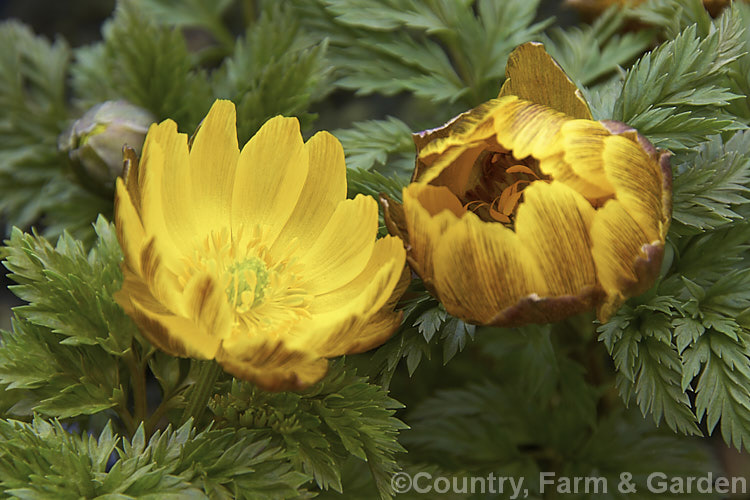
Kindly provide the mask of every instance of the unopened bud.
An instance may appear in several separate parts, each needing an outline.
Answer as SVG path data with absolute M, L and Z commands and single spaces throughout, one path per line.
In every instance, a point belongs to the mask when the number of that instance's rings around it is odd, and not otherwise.
M 122 100 L 101 103 L 88 110 L 79 120 L 75 121 L 68 131 L 62 134 L 59 140 L 59 150 L 67 152 L 71 160 L 75 173 L 86 187 L 109 191 L 113 188 L 115 178 L 122 173 L 123 161 L 123 147 L 128 146 L 140 154 L 149 125 L 155 121 L 155 117 L 149 112 Z

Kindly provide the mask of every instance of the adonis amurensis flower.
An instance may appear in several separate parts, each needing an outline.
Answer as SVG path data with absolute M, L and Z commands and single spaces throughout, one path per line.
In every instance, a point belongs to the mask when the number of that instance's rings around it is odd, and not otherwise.
M 124 255 L 124 284 L 115 298 L 153 344 L 172 355 L 215 360 L 228 372 L 270 390 L 299 389 L 317 381 L 327 372 L 327 358 L 364 351 L 385 342 L 399 324 L 401 315 L 392 310 L 404 285 L 405 254 L 402 242 L 391 236 L 377 240 L 377 201 L 364 195 L 347 200 L 344 155 L 341 145 L 331 134 L 321 131 L 304 144 L 296 118 L 276 117 L 268 121 L 240 151 L 237 140 L 234 104 L 217 100 L 190 143 L 170 119 L 150 127 L 139 162 L 132 153 L 127 154 L 125 179 L 117 180 L 115 214 L 117 233 Z
M 596 307 L 601 321 L 606 321 L 625 299 L 649 289 L 659 271 L 671 212 L 671 173 L 667 153 L 659 152 L 633 129 L 619 122 L 594 122 L 580 93 L 539 43 L 521 45 L 510 57 L 506 80 L 499 97 L 461 115 L 441 128 L 414 135 L 418 153 L 413 182 L 403 190 L 403 206 L 383 196 L 389 230 L 407 241 L 407 260 L 452 315 L 473 323 L 512 326 L 533 322 L 552 322 Z

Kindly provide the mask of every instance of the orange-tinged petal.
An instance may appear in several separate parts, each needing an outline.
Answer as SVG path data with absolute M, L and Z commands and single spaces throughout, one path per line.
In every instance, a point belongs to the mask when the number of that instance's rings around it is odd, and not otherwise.
M 243 148 L 240 154 L 235 175 L 232 202 L 231 226 L 235 232 L 244 226 L 252 227 L 257 226 L 264 227 L 266 231 L 266 242 L 272 243 L 284 227 L 297 203 L 308 172 L 308 155 L 301 136 L 297 119 L 278 116 L 267 121 Z
M 494 99 L 456 117 L 438 129 L 421 132 L 413 135 L 418 154 L 416 165 L 412 180 L 427 183 L 440 176 L 441 180 L 438 184 L 462 190 L 468 178 L 468 172 L 479 154 L 487 146 L 486 142 L 494 136 L 494 115 L 499 103 Z
M 595 200 L 612 196 L 612 191 L 605 189 L 600 186 L 588 181 L 586 178 L 579 176 L 565 159 L 565 152 L 560 153 L 546 158 L 540 162 L 540 169 L 542 173 L 549 176 L 556 181 L 562 183 L 571 187 L 584 196 L 587 200 Z
M 200 272 L 192 275 L 186 284 L 183 293 L 183 300 L 185 304 L 185 311 L 189 314 L 189 318 L 205 331 L 211 332 L 212 336 L 223 338 L 227 336 L 232 325 L 233 318 L 226 292 L 218 281 L 217 277 L 207 272 Z
M 164 351 L 172 355 L 202 359 L 212 359 L 216 354 L 221 342 L 220 337 L 202 329 L 194 322 L 186 318 L 173 314 L 156 312 L 150 309 L 134 295 L 130 295 L 131 308 L 125 308 L 126 312 L 130 315 L 139 327 L 141 331 L 151 342 Z
M 403 190 L 404 208 L 406 226 L 409 234 L 409 248 L 410 262 L 415 263 L 414 269 L 426 283 L 431 282 L 433 275 L 433 253 L 436 245 L 447 228 L 456 222 L 465 211 L 456 197 L 452 194 L 448 188 L 419 184 L 412 184 Z
M 463 147 L 456 146 L 449 149 L 441 156 L 432 165 L 425 173 L 420 182 L 429 183 L 436 186 L 445 186 L 452 192 L 461 195 L 467 190 L 470 177 L 477 161 L 479 157 L 488 147 L 487 143 L 482 142 L 478 144 L 474 144 Z
M 552 108 L 574 118 L 593 119 L 587 104 L 580 91 L 551 56 L 546 51 L 543 44 L 536 42 L 528 42 L 516 48 L 509 56 L 506 68 L 506 78 L 498 97 L 513 95 L 525 100 Z
M 494 113 L 494 122 L 497 142 L 501 146 L 512 151 L 514 157 L 520 160 L 530 155 L 539 160 L 560 152 L 560 147 L 554 139 L 564 123 L 571 119 L 567 116 L 548 107 L 522 100 L 514 96 L 508 96 L 499 100 L 498 106 Z
M 215 229 L 216 221 L 227 221 L 230 217 L 233 187 L 235 180 L 235 172 L 239 154 L 236 127 L 236 112 L 232 101 L 218 100 L 213 104 L 192 140 L 189 157 L 189 176 L 185 177 L 170 174 L 171 183 L 189 183 L 191 195 L 185 200 L 193 204 L 196 215 L 201 222 L 200 229 Z M 186 165 L 174 165 L 170 172 L 176 174 L 181 174 Z M 176 163 L 186 161 L 179 151 L 172 159 Z M 174 191 L 179 193 L 179 187 L 175 187 Z
M 564 152 L 564 159 L 578 177 L 596 186 L 609 195 L 613 194 L 614 190 L 607 177 L 603 164 L 604 142 L 610 135 L 609 131 L 598 122 L 587 120 L 571 120 L 563 125 L 560 130 L 559 140 L 562 144 L 561 148 Z
M 263 389 L 272 391 L 293 390 L 300 390 L 320 380 L 327 373 L 328 361 L 307 351 L 290 349 L 283 342 L 259 338 L 255 338 L 232 346 L 226 340 L 217 354 L 216 359 L 226 371 L 239 378 L 251 381 Z
M 467 213 L 460 221 L 448 227 L 437 244 L 434 256 L 434 283 L 440 299 L 448 312 L 462 319 L 479 323 L 486 323 L 492 320 L 499 312 L 517 302 L 520 298 L 534 293 L 542 295 L 546 293 L 545 282 L 535 260 L 530 258 L 527 250 L 513 231 L 500 224 L 483 222 L 474 213 Z
M 274 249 L 282 249 L 295 239 L 302 248 L 308 248 L 317 238 L 334 212 L 338 204 L 346 198 L 347 189 L 346 180 L 346 167 L 343 148 L 338 140 L 328 132 L 318 132 L 304 145 L 309 158 L 309 167 L 306 179 L 295 208 L 274 245 Z
M 590 254 L 591 243 L 589 237 L 589 229 L 596 210 L 578 193 L 563 184 L 554 182 L 548 183 L 536 182 L 524 190 L 524 201 L 518 208 L 515 226 L 517 236 L 527 251 L 526 258 L 537 263 L 544 277 L 550 295 L 577 295 L 582 288 L 596 283 L 596 270 Z
M 650 158 L 640 145 L 621 135 L 614 135 L 605 139 L 603 155 L 605 171 L 618 199 L 629 214 L 639 225 L 647 237 L 649 242 L 663 239 L 662 187 L 663 183 L 661 171 L 658 164 Z
M 341 201 L 318 238 L 300 260 L 305 270 L 304 279 L 307 292 L 316 295 L 323 294 L 343 286 L 357 277 L 365 268 L 372 254 L 375 243 L 373 236 L 377 232 L 378 217 L 377 204 L 373 198 L 358 194 L 354 199 Z
M 591 227 L 592 253 L 596 265 L 598 277 L 608 296 L 607 301 L 599 310 L 600 319 L 606 321 L 627 296 L 643 292 L 645 287 L 650 285 L 657 272 L 661 256 L 657 254 L 660 246 L 663 250 L 663 244 L 652 245 L 640 226 L 627 211 L 623 203 L 617 200 L 609 200 L 602 209 L 598 210 Z

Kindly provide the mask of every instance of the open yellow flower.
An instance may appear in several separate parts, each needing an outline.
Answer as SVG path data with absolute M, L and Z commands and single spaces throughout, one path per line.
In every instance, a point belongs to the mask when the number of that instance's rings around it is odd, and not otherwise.
M 124 285 L 115 297 L 152 343 L 172 355 L 217 360 L 227 372 L 270 390 L 298 389 L 318 381 L 327 371 L 327 358 L 364 351 L 383 343 L 400 323 L 400 314 L 392 311 L 402 287 L 405 255 L 402 242 L 392 236 L 377 240 L 377 202 L 370 197 L 347 198 L 344 152 L 339 142 L 328 132 L 320 132 L 304 144 L 297 119 L 278 116 L 268 121 L 240 151 L 237 144 L 235 109 L 230 101 L 216 101 L 189 145 L 186 134 L 179 134 L 171 119 L 150 127 L 139 163 L 131 153 L 125 178 L 117 181 L 115 216 L 118 237 L 124 253 Z
M 403 206 L 383 197 L 389 230 L 407 241 L 407 260 L 452 315 L 473 323 L 512 326 L 533 322 L 551 322 L 596 307 L 600 319 L 605 322 L 626 298 L 649 288 L 660 267 L 671 210 L 671 174 L 667 153 L 659 152 L 644 138 L 622 123 L 593 121 L 589 109 L 576 87 L 537 42 L 519 47 L 510 57 L 506 80 L 499 97 L 459 116 L 441 128 L 414 135 L 419 154 L 412 184 L 403 190 Z

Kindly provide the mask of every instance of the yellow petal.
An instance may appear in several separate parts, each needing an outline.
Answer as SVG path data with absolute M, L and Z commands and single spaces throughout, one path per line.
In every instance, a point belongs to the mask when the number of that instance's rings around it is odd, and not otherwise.
M 161 191 L 162 201 L 161 205 L 166 227 L 173 239 L 183 245 L 189 245 L 212 229 L 212 224 L 202 216 L 206 214 L 205 208 L 202 215 L 198 208 L 200 200 L 194 196 L 191 189 L 193 185 L 187 140 L 187 135 L 178 133 L 176 124 L 171 120 L 166 120 L 157 126 L 153 126 L 150 130 L 147 142 L 157 143 L 162 154 L 156 156 L 163 158 L 163 171 L 167 175 L 161 175 Z M 146 172 L 153 167 L 142 160 L 144 175 L 148 175 Z
M 163 183 L 165 160 L 163 149 L 159 143 L 154 140 L 146 140 L 141 161 L 141 166 L 138 181 L 141 200 L 141 218 L 145 235 L 152 240 L 154 247 L 153 251 L 162 261 L 167 268 L 174 270 L 176 265 L 180 265 L 183 255 L 182 250 L 184 242 L 174 238 L 175 234 L 169 229 L 164 217 L 165 212 L 163 192 Z
M 183 288 L 180 284 L 177 276 L 170 267 L 176 267 L 179 263 L 174 261 L 165 263 L 163 255 L 159 253 L 158 238 L 152 237 L 143 244 L 140 254 L 140 264 L 141 274 L 139 278 L 148 288 L 150 292 L 165 309 L 182 317 L 188 315 L 182 295 Z
M 314 315 L 329 312 L 334 310 L 346 314 L 350 314 L 349 307 L 356 305 L 352 312 L 358 314 L 369 313 L 380 308 L 390 295 L 399 279 L 405 262 L 405 250 L 400 239 L 391 236 L 387 236 L 376 241 L 369 261 L 363 271 L 351 281 L 336 289 L 320 295 L 316 296 L 309 309 L 310 313 Z M 361 304 L 364 308 L 359 306 L 360 299 L 365 296 L 369 297 Z
M 438 242 L 448 227 L 456 222 L 465 211 L 456 197 L 452 194 L 448 188 L 414 183 L 403 189 L 404 210 L 409 237 L 409 249 L 410 260 L 414 265 L 414 270 L 427 282 L 431 282 L 433 275 L 433 253 Z
M 361 347 L 360 336 L 366 331 L 370 333 L 366 327 L 372 317 L 378 313 L 390 298 L 393 291 L 400 278 L 403 267 L 399 267 L 395 262 L 389 262 L 378 271 L 370 275 L 371 285 L 367 287 L 357 296 L 353 298 L 349 297 L 347 302 L 341 304 L 341 309 L 331 308 L 325 312 L 314 314 L 310 321 L 308 334 L 297 338 L 290 344 L 298 348 L 308 348 L 326 357 L 331 357 L 358 352 Z
M 189 182 L 192 194 L 186 201 L 193 203 L 197 214 L 202 222 L 201 229 L 216 229 L 216 224 L 225 224 L 230 218 L 232 192 L 239 153 L 237 137 L 235 105 L 230 101 L 216 100 L 192 140 L 189 157 Z M 169 169 L 172 182 L 183 183 L 186 179 L 173 176 L 186 168 L 175 165 L 175 169 Z M 184 161 L 184 157 L 178 156 L 172 160 Z M 175 191 L 180 189 L 176 186 Z
M 470 186 L 468 182 L 480 155 L 489 149 L 489 145 L 485 142 L 477 143 L 468 143 L 462 146 L 451 147 L 438 158 L 434 162 L 428 171 L 427 169 L 419 182 L 426 183 L 436 186 L 446 186 L 452 193 L 462 196 Z
M 591 227 L 592 253 L 596 266 L 598 278 L 608 296 L 608 309 L 614 309 L 623 301 L 626 290 L 639 281 L 635 266 L 637 258 L 642 255 L 642 247 L 650 241 L 641 228 L 627 212 L 622 202 L 615 200 L 610 200 L 597 212 Z
M 497 142 L 501 146 L 512 151 L 514 157 L 520 160 L 530 155 L 539 160 L 560 152 L 560 146 L 555 139 L 563 124 L 571 119 L 567 116 L 550 108 L 527 101 L 520 100 L 514 96 L 508 96 L 499 100 L 500 104 L 494 113 L 494 122 Z
M 434 254 L 435 289 L 448 312 L 462 319 L 479 323 L 487 323 L 501 311 L 524 297 L 534 293 L 544 296 L 546 288 L 535 259 L 529 258 L 527 250 L 513 231 L 500 224 L 483 222 L 474 213 L 466 213 L 459 223 L 452 224 L 441 238 Z
M 616 197 L 628 213 L 638 224 L 650 242 L 663 239 L 662 228 L 662 219 L 664 215 L 662 207 L 662 179 L 658 164 L 650 158 L 638 144 L 621 135 L 614 135 L 605 139 L 603 155 L 606 174 L 611 184 L 615 188 Z
M 377 203 L 369 196 L 358 195 L 352 200 L 345 200 L 339 203 L 330 219 L 318 238 L 300 260 L 304 270 L 305 290 L 314 295 L 319 295 L 336 289 L 351 281 L 362 272 L 370 259 L 374 247 L 378 221 Z
M 596 271 L 590 252 L 589 230 L 595 211 L 585 199 L 571 188 L 556 182 L 549 183 L 535 182 L 524 190 L 524 201 L 518 209 L 515 227 L 516 234 L 527 250 L 526 258 L 537 262 L 547 284 L 549 296 L 577 295 L 583 287 L 596 284 Z
M 266 231 L 264 241 L 270 245 L 285 225 L 296 205 L 308 172 L 308 155 L 304 146 L 297 119 L 278 116 L 267 121 L 255 135 L 243 148 L 240 154 L 233 188 L 231 225 L 234 232 L 243 226 L 264 227 Z
M 456 117 L 438 129 L 425 131 L 413 135 L 418 154 L 413 180 L 426 183 L 440 176 L 442 180 L 438 185 L 445 185 L 458 190 L 462 189 L 470 169 L 480 152 L 486 148 L 486 142 L 494 136 L 493 117 L 500 102 L 491 100 Z
M 498 97 L 509 95 L 515 95 L 522 99 L 552 108 L 574 118 L 593 119 L 587 104 L 580 91 L 551 56 L 546 51 L 543 44 L 536 42 L 528 42 L 518 47 L 510 54 L 506 67 L 506 80 L 502 87 Z
M 186 318 L 171 314 L 166 314 L 151 310 L 135 296 L 131 295 L 130 300 L 132 307 L 130 311 L 126 310 L 136 323 L 144 335 L 159 348 L 172 355 L 205 359 L 210 359 L 215 356 L 221 341 L 220 337 L 214 335 L 210 332 L 202 330 L 196 323 Z
M 561 141 L 565 161 L 570 166 L 577 176 L 597 186 L 609 195 L 614 194 L 614 190 L 608 179 L 604 169 L 603 158 L 604 142 L 610 135 L 609 131 L 598 122 L 587 120 L 571 120 L 563 125 L 560 130 L 559 141 Z
M 188 317 L 204 331 L 210 331 L 212 336 L 223 338 L 227 336 L 232 325 L 233 318 L 226 292 L 214 276 L 207 272 L 195 272 L 186 283 L 183 293 L 183 299 Z
M 399 325 L 401 314 L 395 313 L 393 309 L 410 282 L 410 274 L 404 265 L 405 252 L 401 243 L 397 238 L 387 237 L 377 241 L 371 260 L 364 272 L 351 283 L 329 294 L 317 297 L 309 310 L 312 314 L 309 332 L 306 336 L 295 339 L 300 347 L 307 346 L 324 357 L 331 357 L 362 352 L 382 343 L 392 334 Z
M 139 275 L 141 271 L 140 262 L 140 256 L 143 245 L 145 241 L 145 235 L 143 227 L 124 182 L 120 177 L 116 181 L 116 192 L 114 210 L 116 231 L 123 251 L 125 265 Z
M 541 161 L 539 167 L 541 172 L 555 180 L 571 187 L 581 194 L 587 199 L 591 201 L 609 197 L 614 193 L 610 190 L 605 189 L 601 186 L 588 181 L 586 178 L 579 176 L 565 159 L 565 154 L 564 152 L 548 157 Z
M 346 167 L 343 148 L 338 140 L 328 132 L 318 132 L 304 146 L 309 158 L 309 167 L 306 179 L 295 208 L 274 245 L 274 250 L 280 250 L 287 246 L 295 238 L 302 248 L 308 248 L 317 238 L 334 212 L 338 204 L 346 198 L 347 187 L 346 182 Z
M 269 391 L 300 390 L 318 381 L 325 375 L 328 365 L 327 361 L 307 351 L 289 349 L 283 342 L 270 340 L 256 337 L 251 339 L 247 338 L 242 342 L 234 345 L 226 340 L 217 354 L 216 359 L 226 371 L 238 378 L 253 382 L 261 388 Z

